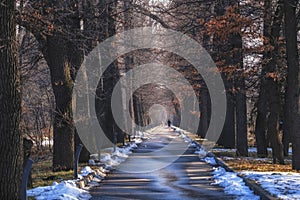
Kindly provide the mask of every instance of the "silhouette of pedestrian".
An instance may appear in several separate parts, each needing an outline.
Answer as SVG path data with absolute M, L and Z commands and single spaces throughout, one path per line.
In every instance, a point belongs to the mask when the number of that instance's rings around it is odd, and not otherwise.
M 167 125 L 168 123 L 168 128 L 171 128 L 171 122 L 168 118 Z

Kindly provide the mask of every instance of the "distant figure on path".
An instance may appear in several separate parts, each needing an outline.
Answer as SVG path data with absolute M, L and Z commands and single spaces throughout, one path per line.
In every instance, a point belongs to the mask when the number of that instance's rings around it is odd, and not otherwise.
M 168 128 L 171 128 L 171 122 L 168 118 L 167 125 L 168 123 Z

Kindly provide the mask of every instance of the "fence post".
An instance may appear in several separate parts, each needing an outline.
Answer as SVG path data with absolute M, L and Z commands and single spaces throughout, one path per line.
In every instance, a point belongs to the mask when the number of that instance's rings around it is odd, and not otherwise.
M 127 133 L 123 133 L 122 141 L 122 145 L 125 146 L 126 134 Z
M 27 162 L 24 169 L 22 177 L 21 190 L 21 200 L 27 200 L 27 183 L 28 177 L 30 173 L 32 165 L 34 161 L 33 160 L 29 158 L 27 161 Z
M 113 152 L 117 151 L 116 150 L 116 146 L 117 142 L 118 132 L 115 132 L 114 137 L 114 145 Z
M 79 144 L 76 149 L 75 155 L 74 166 L 74 179 L 78 179 L 78 165 L 80 153 L 82 149 L 83 145 L 81 144 Z

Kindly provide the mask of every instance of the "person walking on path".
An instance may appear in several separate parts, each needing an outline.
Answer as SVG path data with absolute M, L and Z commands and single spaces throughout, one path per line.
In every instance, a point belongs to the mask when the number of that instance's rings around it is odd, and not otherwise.
M 168 119 L 167 123 L 168 125 L 169 130 L 171 127 L 171 123 L 170 119 Z

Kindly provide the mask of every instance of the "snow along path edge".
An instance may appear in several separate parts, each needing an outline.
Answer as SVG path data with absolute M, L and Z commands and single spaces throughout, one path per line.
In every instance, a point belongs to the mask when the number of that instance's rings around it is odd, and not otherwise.
M 226 171 L 231 172 L 236 172 L 239 177 L 242 178 L 245 183 L 250 189 L 254 191 L 255 194 L 261 197 L 261 200 L 274 200 L 278 199 L 276 198 L 270 194 L 267 190 L 264 189 L 258 184 L 254 181 L 247 178 L 239 173 L 235 171 L 230 167 L 221 159 L 216 156 L 212 153 L 208 153 L 210 154 L 207 156 L 214 157 L 215 160 L 217 164 L 218 165 L 224 168 Z
M 64 199 L 72 200 L 70 199 L 87 200 L 93 197 L 89 194 L 89 190 L 93 187 L 99 185 L 106 176 L 114 170 L 114 166 L 119 164 L 125 160 L 131 152 L 131 150 L 135 148 L 144 140 L 148 138 L 146 132 L 141 132 L 137 131 L 136 136 L 131 142 L 120 148 L 116 146 L 115 151 L 113 147 L 107 149 L 112 153 L 106 153 L 104 158 L 100 159 L 97 164 L 91 157 L 88 164 L 96 167 L 92 170 L 89 165 L 82 168 L 80 174 L 78 174 L 78 179 L 66 180 L 59 183 L 55 182 L 51 185 L 38 187 L 33 188 L 26 191 L 28 197 L 33 197 L 38 200 L 53 199 Z M 105 162 L 110 161 L 112 162 Z
M 242 178 L 245 183 L 245 185 L 249 187 L 256 195 L 260 196 L 260 199 L 263 200 L 274 200 L 278 199 L 276 198 L 254 181 L 245 177 L 245 176 L 235 171 L 229 166 L 220 158 L 219 158 L 214 154 L 212 152 L 208 152 L 210 153 L 207 153 L 206 157 L 213 157 L 217 165 L 218 166 L 222 167 L 228 172 L 234 172 L 236 173 L 238 177 Z M 179 127 L 172 126 L 173 130 L 181 134 L 185 134 L 186 135 L 191 139 L 191 143 L 197 144 L 195 145 L 200 148 L 203 146 L 196 141 L 192 139 L 191 138 L 191 133 L 188 132 L 178 128 Z

